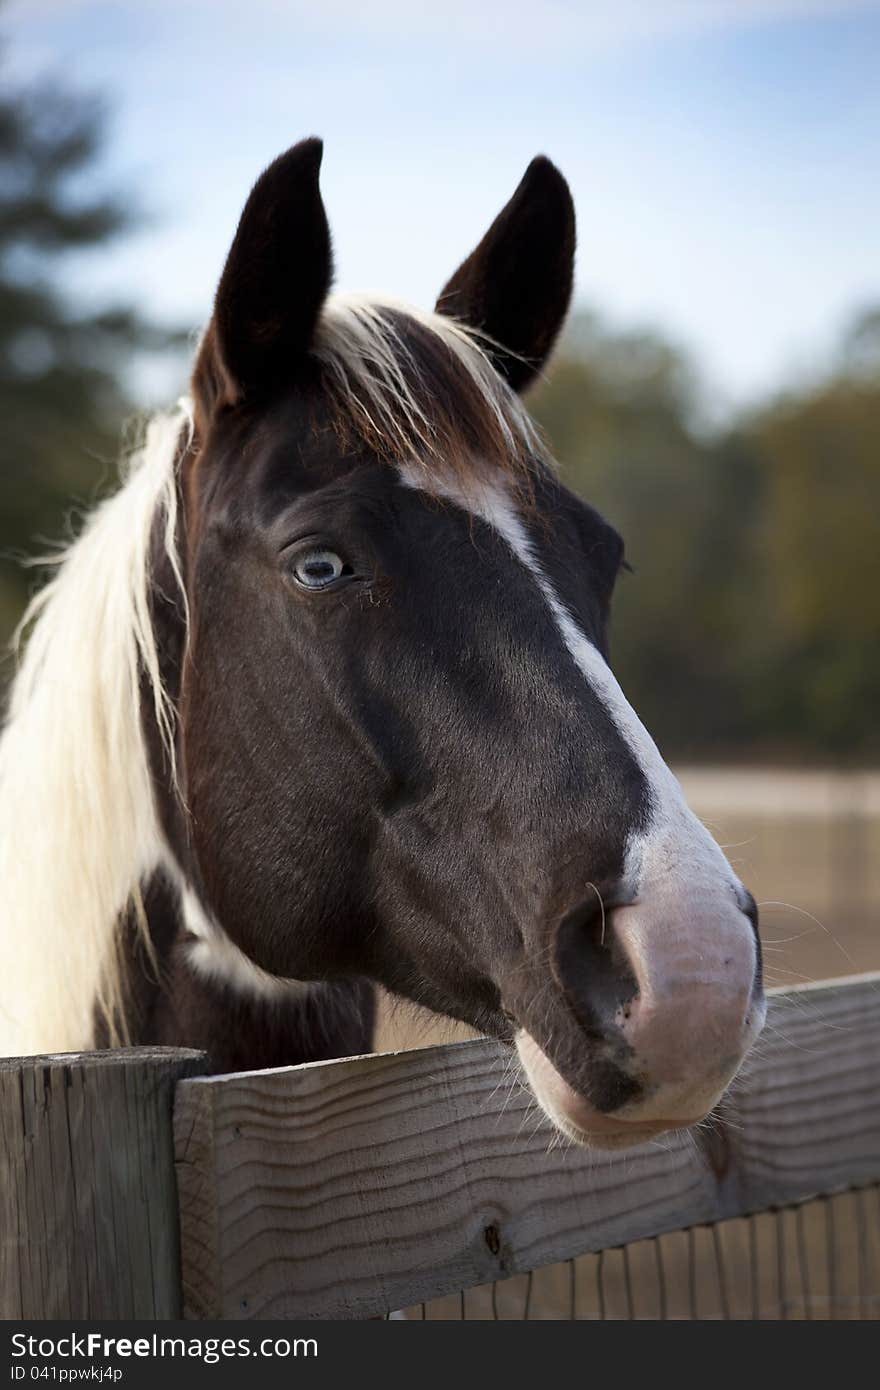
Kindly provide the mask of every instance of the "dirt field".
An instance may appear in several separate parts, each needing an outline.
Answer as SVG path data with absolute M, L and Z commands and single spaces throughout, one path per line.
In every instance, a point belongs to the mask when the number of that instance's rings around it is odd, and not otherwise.
M 678 770 L 689 801 L 715 835 L 761 907 L 761 924 L 768 984 L 788 984 L 880 968 L 880 773 L 800 773 L 755 769 L 729 770 Z

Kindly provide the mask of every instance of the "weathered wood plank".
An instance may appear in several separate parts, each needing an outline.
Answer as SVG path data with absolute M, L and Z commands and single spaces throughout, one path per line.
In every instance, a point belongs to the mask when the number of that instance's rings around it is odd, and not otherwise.
M 173 1158 L 171 1115 L 175 1082 L 204 1070 L 204 1054 L 169 1048 L 139 1048 L 127 1050 L 0 1060 L 0 1319 L 169 1318 L 180 1316 L 178 1209 Z
M 178 1086 L 175 1113 L 186 1315 L 201 1317 L 367 1317 L 512 1273 L 608 1246 L 880 1179 L 880 975 L 775 994 L 764 1039 L 712 1133 L 668 1138 L 619 1155 L 599 1155 L 560 1145 L 511 1070 L 511 1055 L 485 1040 L 259 1073 L 185 1081 Z

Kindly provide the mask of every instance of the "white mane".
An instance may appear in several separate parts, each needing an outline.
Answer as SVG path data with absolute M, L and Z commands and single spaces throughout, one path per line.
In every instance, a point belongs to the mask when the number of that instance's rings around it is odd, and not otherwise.
M 83 1049 L 93 1045 L 95 1006 L 111 1025 L 124 1016 L 117 943 L 119 915 L 132 905 L 146 930 L 140 895 L 143 881 L 169 858 L 159 830 L 141 716 L 142 693 L 149 690 L 154 715 L 173 763 L 174 713 L 163 687 L 149 606 L 151 537 L 156 516 L 164 517 L 164 545 L 186 606 L 175 542 L 177 511 L 175 464 L 181 433 L 192 434 L 191 407 L 183 401 L 176 411 L 152 421 L 143 447 L 126 468 L 121 489 L 93 512 L 82 534 L 63 555 L 54 578 L 32 601 L 21 627 L 29 633 L 0 742 L 0 1056 Z M 454 321 L 387 302 L 332 295 L 321 317 L 313 350 L 330 388 L 369 436 L 390 438 L 395 453 L 437 468 L 444 443 L 419 392 L 415 362 L 394 322 L 403 313 L 447 347 L 462 380 L 482 400 L 488 431 L 513 457 L 542 452 L 526 412 L 495 371 L 477 339 Z
M 8 717 L 0 744 L 0 1056 L 81 1049 L 92 1044 L 95 1001 L 107 1017 L 119 1016 L 120 985 L 114 936 L 119 913 L 140 900 L 140 882 L 159 863 L 162 853 L 140 713 L 140 680 L 146 674 L 160 727 L 169 746 L 172 716 L 159 675 L 158 655 L 149 610 L 149 550 L 154 517 L 165 515 L 164 543 L 179 579 L 175 546 L 176 498 L 174 463 L 181 431 L 190 429 L 189 410 L 184 406 L 151 422 L 143 448 L 132 458 L 123 487 L 93 512 L 83 532 L 62 557 L 56 574 L 33 600 L 21 626 L 32 628 L 11 695 Z

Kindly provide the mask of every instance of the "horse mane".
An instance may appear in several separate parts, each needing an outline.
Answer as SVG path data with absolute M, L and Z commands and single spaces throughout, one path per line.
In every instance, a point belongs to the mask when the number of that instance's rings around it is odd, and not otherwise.
M 180 578 L 174 538 L 177 502 L 174 462 L 181 433 L 189 429 L 189 409 L 183 406 L 151 422 L 143 446 L 128 462 L 122 487 L 92 512 L 79 538 L 60 556 L 54 576 L 33 599 L 18 631 L 30 633 L 11 691 L 0 756 L 0 1055 L 80 1049 L 92 1042 L 95 1006 L 109 1019 L 121 1018 L 121 977 L 116 955 L 116 923 L 129 904 L 140 902 L 140 883 L 160 863 L 162 852 L 140 711 L 142 674 L 146 678 L 159 728 L 171 749 L 172 715 L 159 673 L 159 658 L 150 613 L 150 550 L 155 516 L 164 514 L 164 545 Z
M 114 1041 L 126 1041 L 118 1029 L 125 1012 L 118 925 L 128 911 L 148 933 L 141 897 L 143 883 L 167 860 L 157 815 L 142 716 L 145 698 L 175 771 L 175 713 L 163 685 L 151 610 L 151 556 L 157 529 L 186 613 L 185 593 L 177 547 L 178 461 L 193 432 L 191 405 L 183 400 L 176 410 L 153 418 L 141 447 L 124 466 L 119 490 L 93 510 L 78 538 L 57 558 L 55 574 L 30 604 L 18 632 L 27 634 L 0 743 L 0 1056 L 79 1049 L 92 1045 L 97 1009 Z M 487 464 L 523 478 L 543 451 L 528 414 L 492 366 L 487 342 L 452 319 L 381 299 L 332 295 L 324 307 L 312 349 L 333 407 L 333 424 L 344 441 L 360 440 L 382 458 L 426 471 L 439 482 L 450 473 L 465 484 L 476 483 Z

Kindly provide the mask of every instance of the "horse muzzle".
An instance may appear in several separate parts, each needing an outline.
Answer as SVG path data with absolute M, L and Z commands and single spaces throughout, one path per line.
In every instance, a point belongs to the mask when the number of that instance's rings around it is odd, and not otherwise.
M 717 1104 L 762 1028 L 765 1015 L 754 904 L 747 895 L 742 909 L 731 895 L 711 904 L 679 903 L 684 916 L 667 916 L 662 898 L 649 907 L 638 903 L 606 911 L 599 926 L 589 903 L 566 914 L 557 927 L 551 953 L 555 998 L 516 1011 L 521 1026 L 515 1043 L 535 1097 L 557 1127 L 576 1142 L 599 1148 L 628 1147 L 668 1130 L 688 1127 L 702 1119 Z

